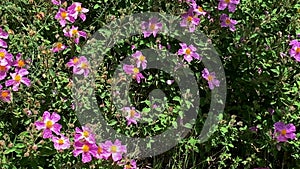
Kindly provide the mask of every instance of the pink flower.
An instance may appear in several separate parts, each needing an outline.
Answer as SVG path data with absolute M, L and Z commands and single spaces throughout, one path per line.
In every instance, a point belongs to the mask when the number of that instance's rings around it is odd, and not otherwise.
M 216 79 L 215 74 L 215 72 L 210 73 L 207 68 L 204 68 L 203 72 L 202 70 L 202 77 L 206 79 L 208 81 L 209 87 L 212 91 L 213 90 L 215 86 L 219 87 L 220 81 Z
M 43 132 L 43 138 L 51 138 L 53 136 L 52 133 L 53 132 L 58 135 L 60 134 L 60 130 L 62 126 L 59 124 L 55 122 L 58 122 L 60 120 L 60 116 L 57 113 L 53 112 L 51 116 L 48 111 L 45 111 L 43 115 L 43 119 L 40 121 L 35 122 L 35 125 L 38 130 L 44 129 Z
M 103 143 L 100 143 L 98 146 L 96 157 L 98 159 L 103 159 L 107 160 L 108 159 L 110 155 L 103 147 Z
M 77 127 L 75 129 L 76 133 L 75 135 L 75 139 L 73 139 L 77 142 L 79 141 L 83 142 L 87 142 L 92 144 L 96 142 L 95 139 L 95 135 L 93 134 L 91 129 L 87 127 L 83 126 L 82 125 L 82 130 Z
M 292 140 L 296 138 L 296 133 L 295 135 L 296 129 L 296 127 L 292 124 L 291 123 L 286 125 L 282 122 L 276 122 L 274 125 L 275 130 L 274 133 L 274 137 L 276 137 L 277 141 L 281 142 L 285 142 L 289 140 L 287 139 L 291 139 Z
M 86 32 L 82 31 L 80 31 L 79 32 L 78 27 L 72 26 L 71 29 L 67 28 L 66 27 L 63 31 L 65 36 L 68 37 L 73 38 L 76 44 L 80 43 L 79 42 L 79 38 L 82 37 L 86 38 L 87 37 Z
M 11 100 L 11 95 L 9 90 L 2 90 L 3 87 L 0 83 L 0 100 L 2 100 L 4 102 L 10 102 Z
M 69 21 L 74 24 L 75 20 L 71 13 L 70 12 L 65 10 L 66 9 L 60 8 L 58 12 L 55 16 L 55 19 L 59 20 L 60 25 L 63 27 L 65 27 L 65 26 L 68 20 Z
M 10 69 L 10 65 L 9 64 L 5 64 L 5 65 L 0 64 L 0 80 L 2 80 L 6 78 L 8 70 Z
M 138 68 L 133 66 L 134 65 L 128 65 L 124 64 L 123 66 L 123 70 L 124 70 L 126 74 L 132 75 L 132 78 L 135 79 L 136 79 L 137 83 L 140 83 L 141 79 L 144 79 L 145 77 L 140 72 Z
M 103 148 L 106 149 L 107 153 L 108 154 L 112 156 L 113 161 L 118 161 L 122 159 L 122 154 L 127 152 L 126 146 L 122 145 L 121 146 L 121 141 L 120 141 L 117 139 L 113 144 L 111 141 L 107 141 L 103 144 Z
M 222 14 L 220 18 L 221 23 L 221 27 L 230 27 L 228 28 L 232 31 L 235 31 L 236 30 L 235 26 L 237 23 L 237 21 L 232 19 L 227 16 L 229 15 L 223 14 Z
M 56 150 L 60 150 L 69 149 L 70 147 L 70 143 L 69 138 L 66 137 L 62 135 L 60 135 L 60 138 L 58 137 L 53 136 L 52 139 L 53 144 L 54 142 L 54 147 Z
M 7 32 L 5 31 L 0 27 L 0 47 L 3 48 L 7 48 L 7 43 L 2 39 L 8 39 L 8 35 L 9 36 Z
M 162 23 L 158 22 L 158 19 L 156 18 L 152 18 L 148 20 L 150 21 L 149 22 L 145 22 L 145 21 L 142 22 L 142 26 L 141 26 L 143 31 L 144 37 L 145 38 L 151 36 L 152 33 L 155 38 L 156 36 L 158 32 L 158 31 L 162 30 Z
M 23 55 L 19 53 L 16 55 L 16 59 L 17 60 L 13 61 L 12 66 L 14 66 L 18 68 L 18 69 L 23 68 L 27 65 L 26 64 L 28 61 L 23 60 L 21 56 Z
M 0 65 L 2 65 L 11 64 L 13 57 L 13 55 L 9 53 L 4 49 L 0 49 Z
M 297 40 L 292 40 L 289 45 L 292 46 L 289 52 L 290 56 L 295 58 L 297 62 L 300 62 L 300 42 Z
M 128 107 L 125 107 L 121 109 L 128 115 L 126 116 L 127 124 L 128 126 L 133 123 L 133 124 L 137 124 L 137 121 L 135 121 L 139 118 L 141 118 L 140 112 L 139 114 L 135 109 L 135 107 L 130 107 L 132 108 Z
M 66 46 L 60 42 L 57 42 L 57 44 L 56 42 L 51 50 L 53 53 L 61 51 L 67 48 L 66 47 Z
M 78 62 L 75 66 L 74 64 L 73 71 L 73 73 L 78 75 L 82 75 L 83 73 L 84 77 L 87 77 L 89 73 L 89 69 L 90 69 L 89 63 L 86 57 L 82 56 L 80 56 L 78 60 Z
M 51 0 L 53 4 L 58 6 L 65 2 L 67 0 Z
M 229 11 L 230 12 L 235 12 L 236 8 L 236 5 L 240 3 L 240 0 L 220 0 L 219 4 L 218 5 L 218 9 L 220 10 L 224 10 L 227 6 Z
M 183 27 L 188 27 L 190 32 L 194 32 L 195 30 L 195 26 L 199 25 L 200 21 L 200 19 L 195 16 L 193 12 L 195 10 L 191 7 L 188 12 L 182 15 L 182 21 L 180 22 L 180 26 Z
M 193 4 L 192 2 L 193 12 L 194 12 L 198 15 L 204 15 L 202 16 L 206 15 L 206 13 L 201 6 L 197 5 L 198 4 L 194 2 Z
M 82 4 L 78 2 L 74 2 L 71 6 L 68 7 L 68 11 L 72 11 L 71 12 L 75 19 L 77 19 L 78 15 L 79 15 L 79 16 L 82 20 L 83 21 L 87 20 L 86 19 L 86 17 L 85 13 L 89 12 L 89 10 L 85 8 L 84 8 L 80 5 Z
M 26 77 L 23 76 L 30 74 L 29 73 L 27 70 L 28 69 L 21 68 L 21 69 L 14 73 L 10 73 L 10 74 L 12 78 L 11 80 L 7 80 L 5 83 L 6 87 L 11 86 L 13 86 L 13 91 L 18 91 L 19 86 L 22 82 L 23 83 L 28 87 L 30 86 L 31 81 Z
M 138 68 L 140 68 L 142 66 L 143 69 L 145 69 L 147 65 L 147 62 L 146 57 L 141 53 L 143 52 L 137 51 L 133 54 L 132 53 L 132 57 L 136 59 L 136 63 Z
M 81 154 L 82 154 L 82 162 L 85 163 L 90 162 L 92 160 L 92 156 L 95 157 L 97 156 L 97 152 L 98 148 L 96 144 L 92 144 L 88 142 L 75 142 L 74 145 L 73 155 L 76 157 Z
M 180 45 L 182 48 L 178 50 L 178 55 L 184 55 L 184 59 L 188 62 L 190 62 L 194 59 L 201 60 L 202 58 L 202 56 L 201 58 L 197 52 L 196 54 L 196 50 L 198 50 L 192 45 L 186 46 L 188 45 L 184 43 L 180 43 Z
M 71 59 L 70 60 L 67 64 L 67 68 L 68 66 L 69 68 L 77 66 L 79 62 L 79 58 L 77 57 L 75 57 Z

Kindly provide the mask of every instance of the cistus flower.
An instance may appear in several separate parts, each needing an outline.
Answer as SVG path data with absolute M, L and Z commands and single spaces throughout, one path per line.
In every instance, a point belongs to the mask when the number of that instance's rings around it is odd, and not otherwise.
M 230 27 L 228 28 L 232 31 L 235 31 L 236 30 L 235 26 L 237 23 L 237 21 L 232 19 L 227 15 L 226 14 L 222 14 L 220 17 L 221 25 L 221 27 Z
M 55 16 L 55 19 L 59 20 L 60 25 L 63 27 L 65 27 L 65 26 L 68 20 L 69 21 L 74 24 L 75 20 L 71 13 L 70 12 L 65 10 L 66 9 L 60 8 L 58 12 Z
M 25 62 L 28 62 L 22 59 L 22 54 L 18 53 L 16 56 L 16 60 L 14 62 L 13 60 L 12 66 L 14 66 L 18 68 L 18 69 L 23 68 L 28 65 L 25 64 L 27 63 Z
M 68 63 L 66 64 L 68 68 L 69 66 L 69 68 L 77 66 L 79 62 L 79 58 L 77 57 L 73 57 L 75 58 L 70 59 Z
M 220 0 L 218 6 L 218 10 L 223 10 L 227 7 L 228 7 L 228 11 L 231 12 L 235 12 L 236 8 L 236 5 L 240 3 L 240 0 Z
M 70 143 L 69 138 L 62 135 L 60 135 L 60 137 L 53 136 L 52 139 L 53 144 L 54 142 L 54 147 L 56 150 L 60 150 L 69 149 L 70 147 Z
M 55 53 L 58 52 L 62 51 L 62 50 L 66 49 L 66 47 L 63 43 L 59 42 L 55 43 L 51 50 L 51 52 Z
M 201 6 L 197 5 L 197 3 L 193 2 L 195 3 L 192 3 L 193 12 L 194 12 L 198 15 L 204 15 L 202 16 L 206 15 L 206 13 Z
M 288 44 L 291 46 L 292 46 L 289 52 L 290 56 L 296 58 L 294 59 L 298 62 L 300 62 L 300 42 L 297 40 L 293 40 Z
M 277 140 L 277 141 L 281 142 L 285 142 L 289 140 L 287 139 L 291 139 L 292 140 L 296 138 L 296 133 L 295 135 L 296 129 L 296 128 L 293 124 L 289 123 L 291 124 L 286 124 L 282 122 L 276 122 L 274 125 L 274 136 Z
M 132 65 L 128 65 L 124 64 L 123 66 L 123 70 L 124 70 L 126 74 L 132 75 L 132 78 L 135 79 L 136 79 L 137 83 L 140 83 L 141 79 L 142 79 L 146 78 L 141 74 L 143 73 L 140 73 L 139 68 L 136 67 Z
M 39 130 L 43 129 L 43 138 L 51 138 L 53 136 L 52 133 L 53 131 L 56 135 L 60 135 L 60 130 L 62 127 L 61 125 L 57 123 L 60 119 L 60 115 L 54 112 L 51 115 L 49 111 L 45 111 L 43 115 L 43 119 L 40 121 L 36 121 L 35 124 L 36 128 Z
M 122 154 L 127 152 L 126 146 L 122 145 L 120 140 L 119 142 L 118 138 L 113 144 L 110 140 L 107 141 L 103 144 L 103 148 L 106 149 L 108 155 L 112 157 L 113 161 L 118 161 L 122 159 Z
M 215 88 L 213 87 L 219 87 L 220 81 L 216 79 L 215 72 L 212 72 L 210 73 L 207 68 L 203 68 L 205 69 L 202 71 L 202 77 L 208 81 L 209 88 L 212 90 Z
M 192 45 L 187 46 L 187 44 L 185 43 L 180 43 L 180 45 L 182 48 L 178 50 L 178 55 L 184 55 L 184 59 L 188 62 L 190 62 L 194 59 L 200 60 L 202 59 L 196 51 L 197 49 Z
M 141 26 L 143 31 L 144 37 L 145 38 L 151 36 L 152 33 L 155 38 L 157 34 L 161 29 L 162 31 L 162 23 L 158 22 L 158 19 L 153 17 L 154 18 L 150 18 L 148 22 L 143 21 Z
M 0 100 L 2 100 L 4 102 L 8 102 L 8 104 L 11 100 L 11 94 L 9 90 L 3 90 L 2 91 L 3 87 L 0 83 Z
M 8 39 L 8 35 L 9 36 L 7 32 L 5 31 L 0 27 L 0 47 L 3 48 L 7 48 L 8 47 L 7 44 L 3 39 Z
M 78 27 L 72 26 L 71 29 L 67 28 L 66 27 L 63 31 L 65 36 L 74 39 L 74 41 L 77 45 L 79 42 L 79 38 L 82 37 L 86 39 L 87 37 L 87 36 L 86 32 L 82 31 L 80 31 L 79 32 Z
M 197 25 L 199 25 L 200 21 L 200 18 L 197 18 L 197 16 L 195 16 L 193 11 L 194 11 L 193 7 L 191 7 L 188 12 L 182 15 L 182 21 L 180 22 L 180 26 L 183 27 L 188 27 L 190 32 L 194 32 Z
M 81 154 L 82 154 L 82 162 L 85 163 L 90 162 L 92 160 L 92 156 L 95 157 L 97 156 L 97 152 L 98 148 L 96 144 L 92 144 L 88 142 L 75 142 L 74 145 L 73 155 L 76 157 Z
M 146 57 L 141 53 L 143 52 L 137 51 L 133 54 L 132 53 L 132 57 L 136 59 L 136 63 L 138 68 L 143 67 L 141 68 L 146 69 L 147 65 L 147 62 Z
M 82 131 L 80 128 L 76 127 L 75 130 L 76 131 L 74 140 L 77 142 L 79 141 L 82 142 L 87 142 L 92 144 L 96 142 L 95 140 L 95 136 L 92 132 L 92 131 L 89 127 L 83 126 L 82 127 Z
M 0 80 L 2 80 L 6 78 L 8 70 L 10 69 L 10 65 L 8 63 L 3 65 L 3 64 L 0 63 Z
M 97 153 L 95 158 L 99 159 L 103 159 L 107 160 L 108 159 L 110 155 L 103 147 L 103 143 L 102 143 L 98 144 L 98 146 Z
M 82 20 L 83 21 L 87 20 L 86 19 L 86 17 L 85 13 L 89 12 L 89 10 L 85 8 L 84 8 L 80 5 L 82 4 L 78 2 L 74 2 L 71 6 L 68 7 L 68 11 L 72 11 L 69 13 L 72 13 L 73 17 L 76 19 L 78 18 L 78 14 L 79 16 Z
M 18 91 L 18 89 L 21 83 L 25 84 L 28 88 L 30 86 L 31 82 L 27 77 L 23 77 L 29 74 L 29 71 L 28 73 L 27 69 L 22 68 L 20 69 L 16 72 L 14 73 L 10 73 L 10 74 L 12 78 L 12 79 L 6 81 L 5 83 L 6 87 L 12 86 L 14 87 L 12 87 L 13 91 Z
M 11 64 L 13 57 L 14 56 L 10 53 L 9 53 L 4 49 L 0 49 L 0 64 L 2 65 Z
M 73 68 L 73 73 L 78 75 L 82 75 L 83 73 L 84 77 L 87 77 L 90 71 L 90 66 L 88 61 L 86 57 L 85 56 L 81 56 L 78 58 L 78 62 Z
M 126 115 L 127 125 L 127 126 L 131 125 L 133 122 L 133 124 L 137 124 L 137 120 L 136 122 L 137 119 L 141 118 L 140 112 L 139 114 L 135 109 L 135 107 L 125 107 L 121 109 L 125 112 Z

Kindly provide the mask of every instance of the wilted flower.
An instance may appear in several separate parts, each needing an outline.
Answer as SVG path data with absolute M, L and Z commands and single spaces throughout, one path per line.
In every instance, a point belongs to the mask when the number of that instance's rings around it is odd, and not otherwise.
M 87 37 L 86 32 L 82 31 L 80 31 L 79 32 L 78 27 L 72 26 L 71 29 L 65 28 L 63 31 L 65 36 L 68 37 L 73 38 L 76 44 L 80 43 L 79 42 L 79 38 L 82 37 L 86 38 Z
M 43 138 L 50 138 L 54 135 L 52 135 L 52 130 L 55 134 L 59 135 L 60 134 L 60 130 L 62 126 L 59 124 L 55 122 L 58 122 L 60 119 L 60 115 L 56 114 L 58 113 L 53 112 L 51 116 L 48 111 L 45 111 L 43 115 L 43 119 L 40 121 L 35 122 L 35 125 L 38 130 L 44 129 L 43 132 Z
M 219 10 L 223 10 L 227 7 L 228 7 L 228 11 L 231 12 L 235 12 L 236 8 L 236 5 L 240 3 L 240 0 L 220 0 L 219 5 L 218 3 L 218 8 Z
M 232 31 L 235 31 L 236 30 L 235 26 L 237 23 L 237 21 L 232 19 L 225 14 L 222 14 L 220 18 L 221 23 L 221 27 L 230 27 L 228 28 Z
M 113 144 L 111 141 L 107 141 L 103 144 L 103 148 L 106 150 L 108 155 L 112 157 L 113 161 L 118 161 L 122 159 L 122 154 L 127 152 L 126 146 L 125 146 L 120 143 L 122 142 L 117 139 Z
M 80 18 L 84 21 L 86 20 L 86 16 L 85 13 L 89 12 L 89 10 L 85 8 L 84 8 L 80 5 L 82 4 L 78 2 L 74 2 L 71 6 L 68 7 L 68 11 L 71 11 L 71 12 L 75 19 L 77 19 L 78 15 L 79 15 Z
M 12 78 L 12 79 L 6 81 L 5 83 L 6 87 L 11 86 L 13 86 L 13 91 L 18 91 L 19 86 L 22 82 L 23 83 L 28 87 L 29 87 L 31 82 L 27 77 L 23 77 L 29 74 L 29 71 L 28 73 L 27 69 L 22 68 L 20 69 L 16 72 L 14 73 L 10 73 L 10 74 Z
M 180 45 L 182 48 L 178 50 L 178 55 L 184 55 L 184 59 L 188 62 L 190 62 L 194 59 L 200 60 L 202 59 L 196 51 L 197 49 L 192 45 L 186 46 L 188 45 L 184 43 L 180 43 Z
M 291 123 L 286 125 L 282 122 L 276 122 L 274 125 L 275 130 L 274 133 L 274 137 L 276 137 L 277 141 L 281 142 L 285 142 L 289 140 L 287 139 L 292 139 L 292 140 L 296 138 L 296 133 L 295 135 L 296 129 L 296 127 L 292 124 Z
M 216 86 L 218 87 L 220 83 L 220 81 L 216 79 L 215 72 L 212 72 L 210 73 L 207 68 L 204 68 L 203 72 L 202 70 L 202 77 L 206 79 L 208 81 L 209 87 L 211 90 L 214 89 L 215 85 Z

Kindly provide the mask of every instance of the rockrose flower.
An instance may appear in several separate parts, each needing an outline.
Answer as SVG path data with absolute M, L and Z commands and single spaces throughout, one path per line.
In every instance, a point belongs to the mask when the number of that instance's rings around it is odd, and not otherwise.
M 69 21 L 74 24 L 75 20 L 71 13 L 70 12 L 65 10 L 66 9 L 60 8 L 58 12 L 55 16 L 55 19 L 59 20 L 60 25 L 63 27 L 65 27 L 65 26 L 68 20 Z
M 10 65 L 8 63 L 3 65 L 3 64 L 0 63 L 0 80 L 2 80 L 6 78 L 8 70 L 10 69 Z
M 75 141 L 77 142 L 79 141 L 84 142 L 88 142 L 92 144 L 95 143 L 95 136 L 92 132 L 92 131 L 89 127 L 83 126 L 82 127 L 82 131 L 80 128 L 76 127 L 75 130 L 76 132 L 75 137 Z
M 276 122 L 274 125 L 275 130 L 274 132 L 274 136 L 277 140 L 277 141 L 281 142 L 285 142 L 289 140 L 287 139 L 291 139 L 292 140 L 296 138 L 296 133 L 295 135 L 296 129 L 296 128 L 292 123 L 284 125 L 286 124 L 282 122 Z
M 139 118 L 141 118 L 140 112 L 139 114 L 135 109 L 135 107 L 130 107 L 132 108 L 128 107 L 124 107 L 122 110 L 125 112 L 126 116 L 127 124 L 128 126 L 133 123 L 133 124 L 137 124 L 137 121 L 135 121 Z
M 72 26 L 71 29 L 65 28 L 63 31 L 65 36 L 74 39 L 74 41 L 77 45 L 79 42 L 79 38 L 82 37 L 86 39 L 87 37 L 87 36 L 86 32 L 82 31 L 80 31 L 79 32 L 78 27 Z
M 62 127 L 61 125 L 57 123 L 60 119 L 60 115 L 54 112 L 51 115 L 49 111 L 45 111 L 43 115 L 43 119 L 40 121 L 35 122 L 35 125 L 38 130 L 44 129 L 43 130 L 43 138 L 51 138 L 53 136 L 52 133 L 53 131 L 56 135 L 60 135 L 60 130 Z
M 124 64 L 123 66 L 123 70 L 124 70 L 126 74 L 132 75 L 132 78 L 136 79 L 137 83 L 140 83 L 141 79 L 142 79 L 146 78 L 141 74 L 143 73 L 140 73 L 139 68 L 136 67 L 132 65 L 128 65 Z
M 88 142 L 75 142 L 74 145 L 73 155 L 76 157 L 81 154 L 82 154 L 82 162 L 85 163 L 90 162 L 92 160 L 92 156 L 95 157 L 97 156 L 97 152 L 98 148 L 96 144 L 92 144 Z
M 180 43 L 180 45 L 182 48 L 178 50 L 178 55 L 184 55 L 184 59 L 188 62 L 190 62 L 194 59 L 200 60 L 202 59 L 196 51 L 197 49 L 192 45 L 186 46 L 188 45 L 184 43 Z
M 231 12 L 235 12 L 236 8 L 236 5 L 240 3 L 240 0 L 220 0 L 218 5 L 218 9 L 220 10 L 224 10 L 227 6 L 228 7 L 228 11 Z
M 300 62 L 300 42 L 297 40 L 293 40 L 288 44 L 291 46 L 292 46 L 289 52 L 290 56 L 296 58 L 294 59 L 298 62 Z
M 226 14 L 222 14 L 220 17 L 221 25 L 221 27 L 230 27 L 228 28 L 232 31 L 235 31 L 236 30 L 235 26 L 237 23 L 237 21 L 232 19 L 227 15 Z
M 11 100 L 11 94 L 9 90 L 3 90 L 2 91 L 3 87 L 0 83 L 0 100 L 2 100 L 4 102 L 10 102 Z
M 162 23 L 158 22 L 158 19 L 156 18 L 152 18 L 147 22 L 143 21 L 142 23 L 142 27 L 141 25 L 143 31 L 144 37 L 145 38 L 151 36 L 152 33 L 155 38 L 156 36 L 158 32 L 158 31 L 162 30 Z
M 53 136 L 52 139 L 53 144 L 54 142 L 54 147 L 56 150 L 60 150 L 69 149 L 70 147 L 70 143 L 69 138 L 62 135 L 60 135 L 60 137 Z
M 199 17 L 198 19 L 197 16 L 194 15 L 194 11 L 193 7 L 191 7 L 188 12 L 182 15 L 182 22 L 181 20 L 180 25 L 181 27 L 185 27 L 189 28 L 190 33 L 191 32 L 194 32 L 197 25 L 199 25 L 200 21 Z
M 73 73 L 78 75 L 82 75 L 83 73 L 84 77 L 87 77 L 90 71 L 90 68 L 89 63 L 86 57 L 85 56 L 81 56 L 78 58 L 78 62 L 75 66 L 74 64 L 73 71 Z
M 192 2 L 193 12 L 194 12 L 198 15 L 204 15 L 202 16 L 206 15 L 206 13 L 201 6 L 197 5 L 198 4 L 194 2 L 193 4 Z
M 20 84 L 22 83 L 26 85 L 28 87 L 30 86 L 31 82 L 27 77 L 23 77 L 29 74 L 29 71 L 28 73 L 27 69 L 22 68 L 20 69 L 16 72 L 14 73 L 10 73 L 10 74 L 12 78 L 12 79 L 6 81 L 5 83 L 6 87 L 10 86 L 14 86 L 12 87 L 13 91 L 18 91 Z
M 63 43 L 59 42 L 57 42 L 57 44 L 56 42 L 51 50 L 53 53 L 59 52 L 65 49 L 66 49 L 66 47 Z
M 0 64 L 2 65 L 11 64 L 11 63 L 13 59 L 13 55 L 10 53 L 9 53 L 4 49 L 0 49 Z
M 215 72 L 212 72 L 210 73 L 207 68 L 204 68 L 203 72 L 202 70 L 202 77 L 208 81 L 209 87 L 212 91 L 214 88 L 214 87 L 218 87 L 220 83 L 220 81 L 216 79 Z
M 132 53 L 132 57 L 136 59 L 136 63 L 138 68 L 143 67 L 141 68 L 146 69 L 147 65 L 147 62 L 146 57 L 141 53 L 143 52 L 137 51 L 133 54 Z
M 71 12 L 75 19 L 77 19 L 78 15 L 79 15 L 79 16 L 82 20 L 83 21 L 87 20 L 86 19 L 86 17 L 85 13 L 89 12 L 89 10 L 85 8 L 84 8 L 81 6 L 82 4 L 78 2 L 74 2 L 71 6 L 68 7 L 68 11 L 71 11 Z
M 25 67 L 27 68 L 28 66 L 25 64 L 29 61 L 27 61 L 23 59 L 22 58 L 21 56 L 23 55 L 19 53 L 16 55 L 16 59 L 17 60 L 13 61 L 12 66 L 15 66 L 18 70 Z
M 120 143 L 122 142 L 117 139 L 113 144 L 111 141 L 107 141 L 103 144 L 103 148 L 106 150 L 108 155 L 112 157 L 113 161 L 118 161 L 122 159 L 122 154 L 127 152 L 126 146 L 125 146 Z

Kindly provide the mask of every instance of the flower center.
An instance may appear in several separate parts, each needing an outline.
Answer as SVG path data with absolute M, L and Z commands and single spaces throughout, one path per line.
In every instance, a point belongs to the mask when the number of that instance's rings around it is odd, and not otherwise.
M 16 75 L 14 79 L 15 81 L 20 82 L 21 80 L 21 76 L 20 75 Z
M 76 56 L 73 60 L 73 63 L 76 64 L 79 60 Z
M 100 154 L 104 151 L 103 150 L 99 145 L 97 152 L 99 154 Z
M 298 47 L 297 46 L 296 53 L 300 53 L 300 48 Z
M 133 71 L 134 74 L 138 74 L 139 73 L 139 69 L 138 68 L 134 68 Z
M 143 55 L 139 57 L 140 62 L 141 61 L 144 61 L 145 59 L 145 55 L 144 57 Z
M 88 67 L 87 63 L 81 63 L 81 68 L 83 69 L 87 69 Z
M 57 48 L 60 49 L 62 48 L 63 44 L 59 42 L 58 44 L 57 42 Z
M 213 80 L 213 76 L 209 75 L 208 76 L 208 81 L 212 81 Z
M 73 29 L 72 31 L 72 35 L 77 35 L 78 34 L 78 30 L 77 29 Z
M 0 58 L 3 59 L 4 59 L 5 56 L 5 52 L 0 52 Z
M 130 116 L 131 118 L 135 116 L 135 110 L 130 110 Z
M 112 153 L 116 153 L 117 151 L 117 146 L 113 145 L 112 147 L 111 145 L 111 151 Z
M 229 18 L 228 17 L 225 21 L 226 24 L 229 25 L 231 23 Z
M 2 97 L 4 98 L 8 97 L 9 93 L 6 91 L 2 91 L 1 94 Z
M 63 145 L 64 144 L 64 140 L 63 139 L 59 139 L 58 142 L 59 145 Z
M 287 132 L 286 129 L 283 129 L 281 132 L 282 135 L 286 135 Z
M 68 15 L 68 13 L 66 12 L 61 12 L 61 16 L 64 20 Z
M 124 166 L 126 167 L 124 168 L 128 169 L 131 169 L 133 167 L 129 164 L 128 164 Z
M 192 22 L 193 18 L 192 16 L 188 16 L 187 19 L 188 22 Z
M 84 131 L 83 134 L 83 136 L 87 138 L 88 136 L 89 138 L 89 132 L 88 131 Z
M 46 123 L 46 128 L 48 129 L 52 128 L 53 124 L 54 123 L 50 120 L 49 119 Z
M 185 52 L 188 56 L 189 55 L 191 54 L 191 51 L 188 47 Z
M 25 64 L 23 60 L 19 60 L 18 63 L 18 65 L 19 67 L 23 67 Z
M 155 24 L 151 23 L 150 26 L 150 30 L 153 30 L 151 31 L 155 30 Z
M 6 66 L 0 66 L 0 71 L 6 71 Z
M 230 2 L 230 0 L 224 0 L 225 3 L 229 4 Z
M 81 12 L 82 11 L 82 7 L 81 6 L 77 6 L 76 9 L 77 12 Z
M 203 12 L 203 8 L 200 6 L 199 5 L 198 10 L 199 12 Z
M 89 151 L 90 147 L 89 146 L 85 144 L 86 145 L 83 145 L 82 149 L 84 153 L 90 152 Z

